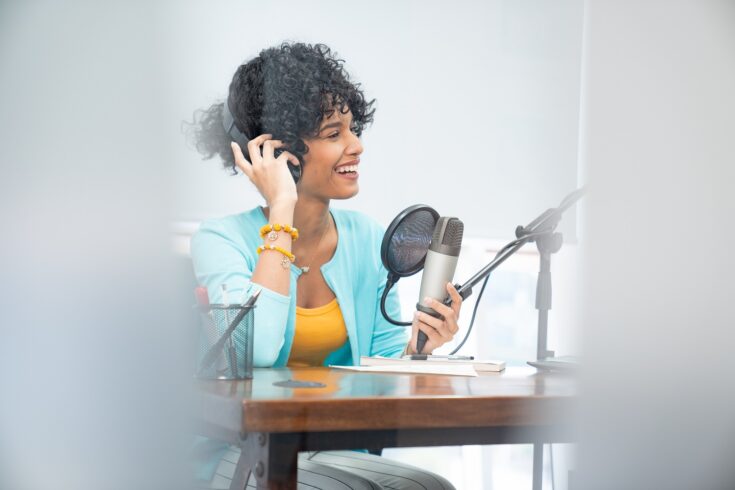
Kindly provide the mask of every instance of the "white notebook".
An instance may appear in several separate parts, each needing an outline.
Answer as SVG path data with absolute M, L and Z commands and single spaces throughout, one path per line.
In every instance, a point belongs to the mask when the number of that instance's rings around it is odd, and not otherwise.
M 505 362 L 496 360 L 452 360 L 432 358 L 425 360 L 415 360 L 399 358 L 391 358 L 379 356 L 373 357 L 361 356 L 360 366 L 434 366 L 449 365 L 453 366 L 464 365 L 470 365 L 478 372 L 498 372 L 505 370 Z
M 450 365 L 431 362 L 418 363 L 414 361 L 410 363 L 396 363 L 380 365 L 366 366 L 348 366 L 330 365 L 331 368 L 362 372 L 381 373 L 425 374 L 449 375 L 458 376 L 477 376 L 478 374 L 472 365 L 466 363 L 462 364 Z

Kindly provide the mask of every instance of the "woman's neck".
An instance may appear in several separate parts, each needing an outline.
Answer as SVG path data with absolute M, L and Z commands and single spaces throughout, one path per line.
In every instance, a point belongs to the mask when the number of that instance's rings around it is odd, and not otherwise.
M 303 243 L 309 243 L 319 239 L 330 225 L 329 201 L 303 200 L 299 198 L 294 210 L 294 225 L 299 231 L 300 237 L 304 238 Z
M 326 228 L 330 226 L 329 200 L 317 200 L 300 197 L 295 206 L 294 211 L 293 226 L 299 230 L 300 241 L 303 243 L 310 243 L 319 239 L 324 233 Z M 269 209 L 265 207 L 264 211 L 267 219 L 269 219 Z

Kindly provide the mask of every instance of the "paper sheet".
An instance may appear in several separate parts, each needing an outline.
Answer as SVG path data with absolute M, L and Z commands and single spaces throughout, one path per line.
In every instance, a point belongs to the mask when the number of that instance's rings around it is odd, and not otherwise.
M 450 375 L 461 376 L 479 376 L 473 366 L 469 364 L 448 365 L 440 364 L 427 363 L 422 365 L 417 365 L 413 364 L 407 365 L 390 365 L 368 366 L 344 366 L 332 365 L 329 367 L 340 369 L 363 372 L 386 373 L 405 373 L 428 374 Z

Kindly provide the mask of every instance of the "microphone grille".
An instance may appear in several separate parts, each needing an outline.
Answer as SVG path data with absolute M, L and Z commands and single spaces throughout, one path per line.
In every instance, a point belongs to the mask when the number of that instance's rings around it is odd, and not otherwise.
M 457 247 L 461 246 L 464 226 L 462 221 L 457 218 L 452 218 L 442 217 L 437 223 L 432 238 L 432 242 L 452 247 Z
M 463 222 L 456 218 L 451 218 L 447 224 L 446 230 L 442 242 L 443 244 L 455 247 L 461 246 L 462 241 L 463 237 L 463 231 L 464 227 Z

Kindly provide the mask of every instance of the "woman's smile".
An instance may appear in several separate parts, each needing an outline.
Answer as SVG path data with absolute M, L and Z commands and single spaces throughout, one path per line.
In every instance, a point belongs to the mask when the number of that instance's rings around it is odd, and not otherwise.
M 355 180 L 359 179 L 358 166 L 360 162 L 359 158 L 336 166 L 334 170 L 337 175 L 343 178 L 350 180 Z

